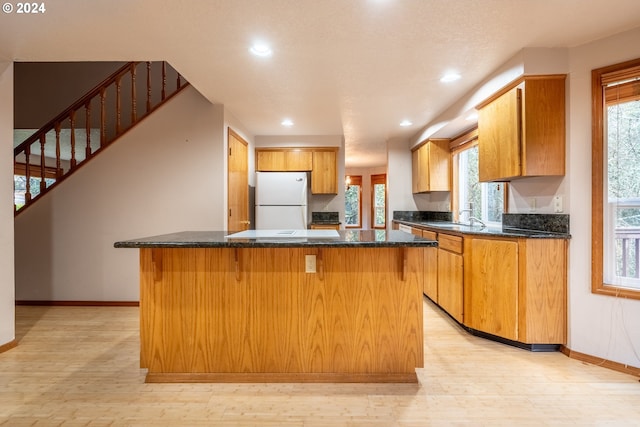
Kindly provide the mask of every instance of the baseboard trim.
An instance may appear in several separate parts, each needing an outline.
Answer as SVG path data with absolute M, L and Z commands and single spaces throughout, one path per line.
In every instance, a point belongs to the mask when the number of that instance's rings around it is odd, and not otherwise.
M 102 306 L 115 307 L 139 307 L 139 301 L 67 301 L 53 300 L 55 301 L 47 300 L 16 300 L 14 305 L 27 306 L 81 306 L 98 307 Z
M 417 375 L 414 371 L 410 373 L 147 373 L 145 383 L 271 383 L 418 383 Z
M 635 367 L 612 361 L 598 357 L 578 352 L 570 349 L 565 346 L 561 346 L 560 351 L 570 358 L 583 362 L 617 371 L 623 373 L 635 376 L 640 377 L 640 368 Z
M 11 349 L 16 347 L 18 343 L 17 342 L 15 339 L 3 345 L 0 345 L 0 353 L 1 353 L 5 352 Z

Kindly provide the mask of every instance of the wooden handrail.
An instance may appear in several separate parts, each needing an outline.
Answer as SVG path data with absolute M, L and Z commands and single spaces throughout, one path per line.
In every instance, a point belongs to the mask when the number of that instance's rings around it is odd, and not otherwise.
M 164 61 L 160 65 L 160 73 L 152 71 L 152 62 L 146 62 L 146 110 L 143 114 L 137 111 L 137 96 L 138 84 L 136 79 L 138 66 L 142 62 L 129 62 L 117 70 L 48 122 L 14 149 L 14 168 L 25 163 L 26 179 L 25 207 L 29 205 L 38 197 L 52 188 L 80 166 L 95 156 L 96 153 L 114 141 L 189 84 L 180 74 Z M 43 177 L 45 168 L 55 167 L 56 173 L 55 183 L 47 185 L 42 178 L 36 194 L 31 194 L 33 187 L 29 181 L 33 176 L 30 172 L 34 166 L 39 170 L 39 175 Z M 69 144 L 71 150 L 67 168 L 62 167 L 61 154 L 61 129 L 70 129 Z M 45 147 L 48 133 L 55 132 L 55 159 L 50 155 L 50 161 L 56 164 L 46 165 Z M 98 148 L 91 150 L 91 129 L 99 129 L 100 139 Z M 174 72 L 177 76 L 175 88 L 168 88 L 166 84 L 167 70 Z M 114 99 L 115 107 L 106 103 L 110 87 L 115 93 Z M 84 129 L 86 133 L 84 143 L 76 140 L 76 131 Z M 92 115 L 92 103 L 95 99 L 99 104 L 99 114 Z M 32 145 L 37 143 L 40 153 L 37 159 L 32 156 L 33 150 Z M 92 127 L 92 116 L 99 118 L 99 127 Z M 130 84 L 130 91 L 122 91 L 122 85 Z M 108 132 L 109 124 L 115 124 L 115 132 Z M 130 108 L 129 114 L 123 117 L 123 108 Z M 153 91 L 161 91 L 154 101 Z M 16 207 L 16 213 L 23 210 Z M 17 157 L 24 157 L 23 161 Z

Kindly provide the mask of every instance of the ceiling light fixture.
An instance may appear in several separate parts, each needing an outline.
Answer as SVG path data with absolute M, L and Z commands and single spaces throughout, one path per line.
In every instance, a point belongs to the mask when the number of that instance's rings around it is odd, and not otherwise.
M 284 119 L 281 123 L 281 125 L 289 127 L 294 125 L 293 121 L 291 119 Z
M 461 75 L 455 72 L 449 72 L 442 76 L 440 80 L 441 82 L 446 83 L 452 82 L 460 79 Z
M 471 112 L 466 118 L 467 121 L 477 121 L 478 117 L 478 113 L 476 112 Z
M 272 51 L 270 47 L 266 44 L 262 42 L 257 42 L 253 44 L 249 50 L 252 54 L 257 55 L 255 56 L 266 57 L 271 56 L 273 52 Z
M 400 126 L 404 127 L 411 126 L 413 123 L 409 120 L 406 119 L 401 122 L 400 121 Z

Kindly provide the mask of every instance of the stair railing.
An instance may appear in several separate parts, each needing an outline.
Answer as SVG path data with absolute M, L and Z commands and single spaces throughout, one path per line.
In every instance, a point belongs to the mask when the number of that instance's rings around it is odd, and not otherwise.
M 119 69 L 57 116 L 42 127 L 14 149 L 14 190 L 18 199 L 22 193 L 25 200 L 16 200 L 14 204 L 16 214 L 21 212 L 38 198 L 50 190 L 122 135 L 187 86 L 188 82 L 166 62 L 129 62 Z M 138 99 L 144 100 L 144 108 L 139 112 Z M 174 80 L 175 84 L 167 84 L 168 80 Z M 145 74 L 139 79 L 140 70 Z

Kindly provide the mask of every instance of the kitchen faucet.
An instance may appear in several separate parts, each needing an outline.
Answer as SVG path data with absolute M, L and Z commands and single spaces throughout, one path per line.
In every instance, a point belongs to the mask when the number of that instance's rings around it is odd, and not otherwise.
M 474 223 L 479 223 L 483 229 L 487 225 L 481 220 L 473 215 L 473 203 L 469 203 L 469 208 L 467 209 L 463 209 L 459 211 L 459 216 L 466 212 L 470 213 L 469 214 L 469 224 L 472 228 L 474 225 Z
M 486 228 L 486 224 L 481 220 L 480 219 L 473 216 L 470 216 L 469 219 L 470 226 L 472 227 L 474 226 L 474 222 L 476 222 L 480 224 L 482 228 Z

